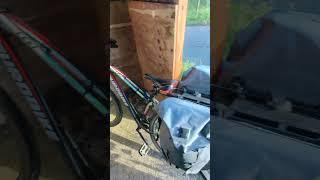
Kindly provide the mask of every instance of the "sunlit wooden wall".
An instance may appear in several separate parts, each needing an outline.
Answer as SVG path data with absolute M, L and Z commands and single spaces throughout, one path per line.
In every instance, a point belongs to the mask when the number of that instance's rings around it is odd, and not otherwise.
M 179 77 L 182 65 L 182 55 L 187 9 L 188 0 L 181 0 L 177 1 L 162 1 L 161 3 L 155 2 L 133 1 L 129 1 L 129 13 L 131 20 L 139 61 L 142 73 L 148 73 L 153 74 L 162 78 L 172 79 L 176 79 Z M 147 88 L 150 87 L 150 82 L 144 79 L 144 84 Z

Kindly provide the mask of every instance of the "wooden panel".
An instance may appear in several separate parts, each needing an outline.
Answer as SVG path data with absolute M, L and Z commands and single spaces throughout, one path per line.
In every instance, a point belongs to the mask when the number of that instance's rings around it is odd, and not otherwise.
M 112 38 L 117 40 L 118 48 L 110 49 L 110 64 L 115 66 L 127 74 L 127 76 L 135 82 L 141 85 L 142 85 L 142 77 L 139 64 L 136 50 L 131 27 L 130 26 L 128 27 L 124 27 L 111 29 L 110 34 Z
M 111 1 L 110 4 L 110 25 L 115 24 L 125 23 L 130 22 L 128 11 L 128 2 L 126 1 Z
M 135 44 L 130 20 L 128 12 L 128 6 L 127 1 L 112 1 L 110 4 L 110 37 L 118 41 L 117 42 L 118 48 L 114 48 L 110 49 L 110 64 L 115 66 L 124 72 L 125 72 L 128 77 L 135 82 L 140 85 L 142 85 L 142 74 L 140 68 Z
M 184 2 L 183 6 L 175 4 L 153 3 L 149 2 L 133 1 L 129 1 L 129 13 L 133 30 L 141 69 L 143 73 L 150 73 L 162 78 L 173 79 L 177 79 L 180 71 L 182 60 L 182 53 L 184 30 L 185 21 L 186 7 L 186 0 Z M 146 88 L 150 88 L 151 83 L 145 79 L 144 84 Z
M 182 66 L 183 51 L 184 39 L 186 23 L 187 10 L 188 0 L 180 0 L 178 6 L 176 6 L 176 18 L 175 16 L 176 23 L 175 28 L 176 26 L 175 35 L 175 45 L 174 58 L 175 58 L 173 66 L 173 78 L 175 79 L 179 78 L 181 72 Z

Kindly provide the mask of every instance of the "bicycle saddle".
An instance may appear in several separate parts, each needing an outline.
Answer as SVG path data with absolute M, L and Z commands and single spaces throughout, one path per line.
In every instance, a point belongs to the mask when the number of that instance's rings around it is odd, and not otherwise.
M 178 82 L 178 80 L 174 80 L 162 79 L 158 77 L 148 74 L 145 74 L 145 78 L 157 83 L 161 85 L 161 86 L 165 86 L 174 84 Z
M 163 94 L 167 94 L 169 93 L 178 86 L 179 82 L 178 80 L 174 80 L 162 79 L 158 77 L 148 74 L 145 74 L 144 78 L 148 79 L 160 85 L 161 86 L 160 88 L 160 92 Z

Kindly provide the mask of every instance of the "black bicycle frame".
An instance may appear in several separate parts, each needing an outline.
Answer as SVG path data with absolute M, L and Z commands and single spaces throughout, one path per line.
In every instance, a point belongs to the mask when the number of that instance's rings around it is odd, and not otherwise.
M 115 67 L 110 65 L 110 83 L 113 87 L 116 92 L 116 93 L 121 99 L 132 115 L 134 119 L 138 125 L 138 129 L 137 130 L 141 128 L 149 132 L 148 129 L 146 129 L 141 125 L 142 121 L 140 115 L 134 106 L 129 100 L 129 99 L 117 81 L 116 76 L 120 79 L 130 88 L 141 98 L 148 104 L 153 103 L 157 103 L 157 100 L 151 96 L 148 92 L 142 89 L 128 78 L 125 74 Z M 143 137 L 141 138 L 148 144 Z M 142 135 L 139 132 L 140 136 Z

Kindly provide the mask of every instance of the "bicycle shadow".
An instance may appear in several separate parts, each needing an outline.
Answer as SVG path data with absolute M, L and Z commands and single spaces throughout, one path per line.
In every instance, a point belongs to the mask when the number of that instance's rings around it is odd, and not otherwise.
M 109 167 L 110 171 L 110 179 L 157 179 L 161 179 L 151 174 L 145 172 L 134 167 L 137 164 L 133 161 L 129 159 L 126 163 L 120 162 L 120 156 L 115 148 L 117 145 L 116 143 L 110 142 L 110 162 Z M 123 152 L 124 149 L 121 150 L 123 151 L 119 153 L 125 153 L 131 155 L 131 151 L 126 150 L 126 152 Z M 160 171 L 160 169 L 156 169 L 156 171 Z M 149 168 L 151 167 L 145 166 Z
M 139 148 L 140 150 L 141 144 L 138 143 L 123 137 L 114 133 L 110 132 L 110 139 L 111 139 L 119 143 L 129 147 L 132 149 L 136 149 L 138 151 L 135 153 L 138 153 Z M 160 153 L 161 152 L 156 151 L 152 149 L 151 148 L 148 154 L 148 156 L 153 156 L 151 157 L 156 158 L 160 160 L 163 160 L 163 158 Z M 110 143 L 110 150 L 112 150 L 111 141 Z
M 144 157 L 140 157 L 137 153 L 140 144 L 121 136 L 111 132 L 110 135 L 110 168 L 111 176 L 115 175 L 119 177 L 123 175 L 125 179 L 178 179 L 185 180 L 183 179 L 196 180 L 204 180 L 200 175 L 185 175 L 185 171 L 178 169 L 174 167 L 164 160 L 160 153 L 156 151 L 151 149 L 148 156 Z M 134 174 L 129 176 L 122 174 Z M 122 167 L 125 170 L 121 170 Z

